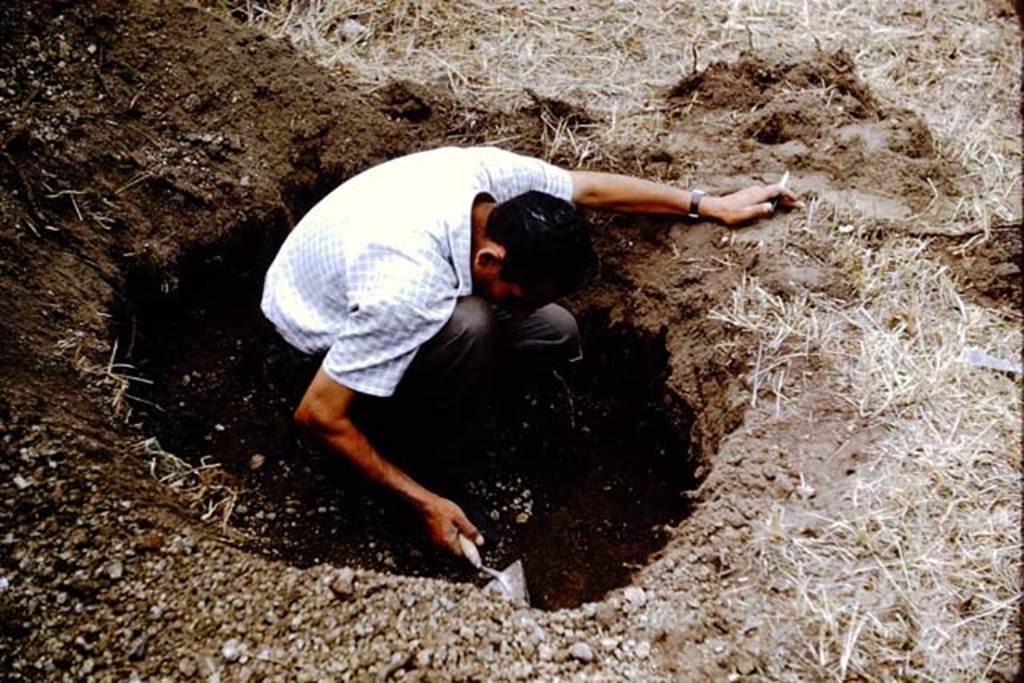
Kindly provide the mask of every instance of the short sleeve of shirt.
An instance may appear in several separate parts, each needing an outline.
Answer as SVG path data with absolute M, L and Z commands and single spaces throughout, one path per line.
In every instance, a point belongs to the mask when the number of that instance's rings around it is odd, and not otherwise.
M 491 193 L 497 202 L 502 202 L 530 191 L 539 191 L 571 202 L 573 191 L 572 181 L 568 172 L 563 169 L 542 160 L 491 147 L 476 149 L 486 176 Z
M 361 303 L 358 310 L 346 316 L 322 363 L 322 368 L 329 377 L 356 392 L 383 397 L 392 395 L 420 346 L 436 334 L 450 315 L 450 311 L 442 317 L 434 311 L 427 311 L 408 301 L 393 300 Z
M 438 269 L 425 266 L 414 255 L 418 251 L 410 245 L 407 252 L 386 245 L 374 244 L 359 251 L 359 255 L 349 260 L 346 275 L 347 310 L 338 319 L 331 342 L 322 364 L 324 372 L 334 380 L 357 392 L 384 397 L 392 395 L 419 347 L 435 335 L 449 319 L 455 304 L 456 293 L 452 282 L 440 276 Z

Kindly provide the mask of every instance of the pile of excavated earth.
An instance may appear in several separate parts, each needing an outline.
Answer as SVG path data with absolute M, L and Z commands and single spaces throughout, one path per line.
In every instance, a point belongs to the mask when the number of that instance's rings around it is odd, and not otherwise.
M 708 316 L 749 273 L 783 298 L 807 290 L 842 300 L 849 286 L 821 255 L 830 247 L 809 231 L 772 239 L 785 214 L 740 234 L 712 225 L 618 216 L 595 219 L 600 281 L 566 302 L 583 320 L 589 361 L 569 374 L 504 378 L 488 428 L 493 438 L 465 480 L 495 532 L 484 558 L 496 565 L 523 558 L 534 606 L 504 601 L 479 589 L 485 581 L 424 545 L 393 505 L 355 484 L 336 458 L 305 441 L 289 425 L 295 393 L 313 370 L 276 363 L 282 349 L 257 311 L 262 273 L 291 226 L 325 193 L 360 170 L 403 154 L 444 144 L 480 145 L 500 129 L 515 151 L 540 155 L 543 123 L 559 102 L 513 113 L 468 110 L 441 94 L 408 82 L 365 93 L 305 60 L 288 46 L 185 3 L 18 2 L 0 8 L 0 404 L 0 668 L 10 680 L 188 680 L 527 680 L 565 677 L 696 680 L 784 677 L 777 665 L 800 648 L 771 617 L 770 604 L 796 596 L 783 578 L 761 575 L 749 543 L 772 504 L 785 503 L 797 517 L 827 511 L 874 434 L 828 396 L 806 396 L 806 416 L 775 422 L 770 431 L 748 416 L 752 350 L 740 334 Z M 928 128 L 910 112 L 883 110 L 841 52 L 798 58 L 751 54 L 684 79 L 665 96 L 666 133 L 657 149 L 620 150 L 656 175 L 672 176 L 699 158 L 705 187 L 720 192 L 792 171 L 795 187 L 892 221 L 932 209 L 956 192 L 954 170 L 936 156 Z M 973 264 L 983 295 L 1003 298 L 982 276 L 1006 259 Z M 823 86 L 832 93 L 827 108 L 814 104 Z

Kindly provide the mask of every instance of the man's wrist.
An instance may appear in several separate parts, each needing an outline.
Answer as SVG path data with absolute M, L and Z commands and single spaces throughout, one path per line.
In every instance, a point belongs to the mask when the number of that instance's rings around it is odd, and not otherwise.
M 697 214 L 702 218 L 708 218 L 717 219 L 719 214 L 719 198 L 709 195 L 703 195 L 699 204 Z

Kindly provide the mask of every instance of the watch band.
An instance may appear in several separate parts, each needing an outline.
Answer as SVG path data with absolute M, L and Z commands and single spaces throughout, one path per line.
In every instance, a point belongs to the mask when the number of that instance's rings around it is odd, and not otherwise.
M 689 213 L 687 214 L 688 218 L 697 219 L 700 217 L 698 211 L 699 205 L 702 197 L 706 195 L 705 191 L 696 188 L 690 191 L 690 204 Z

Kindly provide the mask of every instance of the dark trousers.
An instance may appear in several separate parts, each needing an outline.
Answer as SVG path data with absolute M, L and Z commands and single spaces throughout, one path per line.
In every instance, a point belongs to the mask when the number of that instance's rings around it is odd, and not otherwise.
M 353 407 L 357 424 L 364 421 L 371 435 L 385 452 L 392 446 L 400 451 L 417 450 L 416 459 L 426 454 L 421 451 L 430 449 L 432 459 L 459 458 L 473 434 L 487 404 L 499 356 L 526 363 L 555 366 L 581 358 L 580 335 L 575 319 L 567 310 L 556 304 L 547 305 L 519 320 L 474 295 L 458 299 L 451 318 L 440 331 L 420 348 L 393 396 L 383 399 L 360 395 Z

